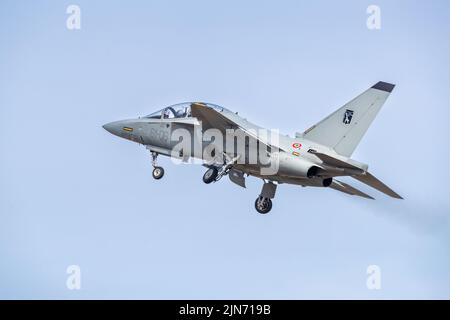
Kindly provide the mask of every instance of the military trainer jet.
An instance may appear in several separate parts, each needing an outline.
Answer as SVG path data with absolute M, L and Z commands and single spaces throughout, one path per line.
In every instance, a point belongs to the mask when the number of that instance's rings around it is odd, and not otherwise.
M 151 152 L 154 179 L 162 179 L 165 170 L 156 164 L 158 155 L 164 155 L 184 161 L 199 158 L 207 169 L 202 179 L 207 184 L 218 181 L 227 174 L 231 181 L 245 189 L 245 177 L 252 176 L 263 179 L 262 190 L 255 202 L 255 207 L 258 212 L 264 214 L 271 210 L 277 186 L 284 183 L 303 186 L 331 188 L 345 193 L 370 199 L 374 199 L 369 195 L 337 179 L 337 177 L 349 176 L 393 198 L 402 199 L 398 194 L 368 172 L 368 165 L 351 159 L 352 154 L 393 89 L 395 85 L 384 82 L 379 82 L 325 118 L 302 133 L 296 133 L 294 137 L 280 134 L 275 130 L 268 130 L 254 124 L 225 108 L 211 103 L 193 102 L 172 105 L 146 116 L 127 120 L 122 120 L 104 124 L 104 129 L 117 136 L 143 145 Z

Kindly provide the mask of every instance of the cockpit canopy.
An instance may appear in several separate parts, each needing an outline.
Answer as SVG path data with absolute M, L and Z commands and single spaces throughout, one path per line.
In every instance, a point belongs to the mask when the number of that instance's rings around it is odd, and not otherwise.
M 162 109 L 146 116 L 144 118 L 161 119 L 187 118 L 191 116 L 191 106 L 192 102 L 184 102 L 186 103 L 181 103 L 169 106 Z M 226 109 L 217 105 L 209 103 L 201 103 L 207 106 L 215 109 L 219 111 L 227 110 Z
M 182 118 L 191 117 L 191 111 L 190 107 L 191 103 L 179 103 L 181 104 L 177 104 L 166 107 L 149 115 L 146 116 L 146 118 L 161 119 L 165 119 Z

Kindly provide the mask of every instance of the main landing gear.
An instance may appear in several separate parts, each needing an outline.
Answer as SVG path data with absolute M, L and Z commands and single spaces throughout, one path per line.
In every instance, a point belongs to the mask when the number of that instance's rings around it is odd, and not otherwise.
M 264 183 L 260 194 L 255 201 L 255 210 L 261 214 L 266 214 L 271 211 L 272 207 L 272 200 L 275 196 L 277 185 L 271 181 L 264 180 Z M 212 166 L 207 169 L 203 176 L 203 182 L 207 184 L 220 180 L 223 176 L 228 174 L 236 162 L 238 157 L 231 159 L 225 155 L 229 160 L 220 167 Z
M 272 208 L 272 200 L 275 196 L 277 185 L 272 182 L 269 181 L 264 183 L 260 196 L 255 200 L 255 210 L 261 214 L 267 214 Z
M 264 182 L 261 193 L 255 201 L 255 208 L 258 213 L 262 214 L 266 214 L 271 211 L 272 207 L 272 200 L 275 196 L 277 185 L 270 181 L 268 182 Z M 207 184 L 217 181 L 221 178 L 221 172 L 225 172 L 215 167 L 211 167 L 203 174 L 203 182 Z
M 214 166 L 209 167 L 209 168 L 205 173 L 203 177 L 203 182 L 207 184 L 209 184 L 212 182 L 219 181 L 223 176 L 227 175 L 239 158 L 239 156 L 232 158 L 225 154 L 224 155 L 226 159 L 227 157 L 227 162 L 226 162 L 221 166 L 218 167 Z
M 215 181 L 217 177 L 219 172 L 217 168 L 216 167 L 212 167 L 208 169 L 203 176 L 203 182 L 207 184 L 209 184 L 214 181 Z
M 266 214 L 271 210 L 272 206 L 272 201 L 270 198 L 266 198 L 259 196 L 255 201 L 255 209 L 261 214 Z
M 157 156 L 159 155 L 155 152 L 151 152 L 152 158 L 152 165 L 154 169 L 153 170 L 152 174 L 153 178 L 157 180 L 161 179 L 164 175 L 164 170 L 162 167 L 158 166 L 157 165 Z

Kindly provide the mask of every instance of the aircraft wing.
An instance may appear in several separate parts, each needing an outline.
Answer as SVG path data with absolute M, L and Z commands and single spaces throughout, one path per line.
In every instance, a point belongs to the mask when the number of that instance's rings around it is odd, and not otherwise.
M 279 146 L 275 146 L 269 143 L 269 141 L 265 140 L 261 137 L 259 137 L 252 132 L 235 121 L 231 119 L 225 114 L 205 104 L 201 103 L 191 103 L 191 112 L 193 116 L 202 121 L 203 128 L 205 129 L 214 128 L 220 130 L 225 135 L 227 129 L 238 129 L 242 131 L 247 135 L 257 140 L 261 144 L 265 146 L 270 153 L 274 148 L 284 151 Z
M 403 198 L 378 179 L 368 172 L 363 173 L 365 174 L 360 175 L 356 175 L 352 176 L 353 178 L 358 180 L 376 189 L 381 192 L 394 198 L 400 199 L 404 199 Z
M 336 190 L 350 195 L 354 195 L 373 200 L 374 198 L 359 190 L 345 183 L 335 179 L 333 179 L 333 181 L 330 187 Z
M 202 121 L 204 129 L 215 128 L 224 131 L 227 129 L 231 129 L 236 128 L 237 125 L 235 123 L 212 108 L 202 103 L 191 103 L 191 112 L 193 116 Z

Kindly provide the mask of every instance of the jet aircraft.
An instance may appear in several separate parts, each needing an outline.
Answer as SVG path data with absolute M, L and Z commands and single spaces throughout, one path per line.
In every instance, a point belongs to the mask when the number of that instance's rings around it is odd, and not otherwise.
M 263 179 L 262 189 L 255 202 L 255 209 L 262 214 L 269 213 L 278 185 L 290 184 L 308 187 L 331 188 L 344 193 L 369 199 L 373 197 L 338 179 L 340 177 L 349 176 L 393 198 L 403 198 L 369 172 L 368 165 L 351 159 L 352 154 L 395 86 L 385 82 L 379 82 L 325 118 L 302 133 L 296 133 L 294 138 L 272 130 L 268 130 L 254 124 L 225 108 L 211 103 L 197 102 L 180 103 L 166 107 L 147 116 L 107 123 L 102 128 L 119 137 L 144 145 L 151 152 L 154 179 L 160 180 L 164 174 L 164 169 L 156 164 L 158 155 L 164 155 L 184 161 L 191 159 L 200 159 L 207 169 L 202 179 L 207 184 L 218 181 L 227 174 L 231 181 L 245 189 L 245 177 L 252 176 Z

